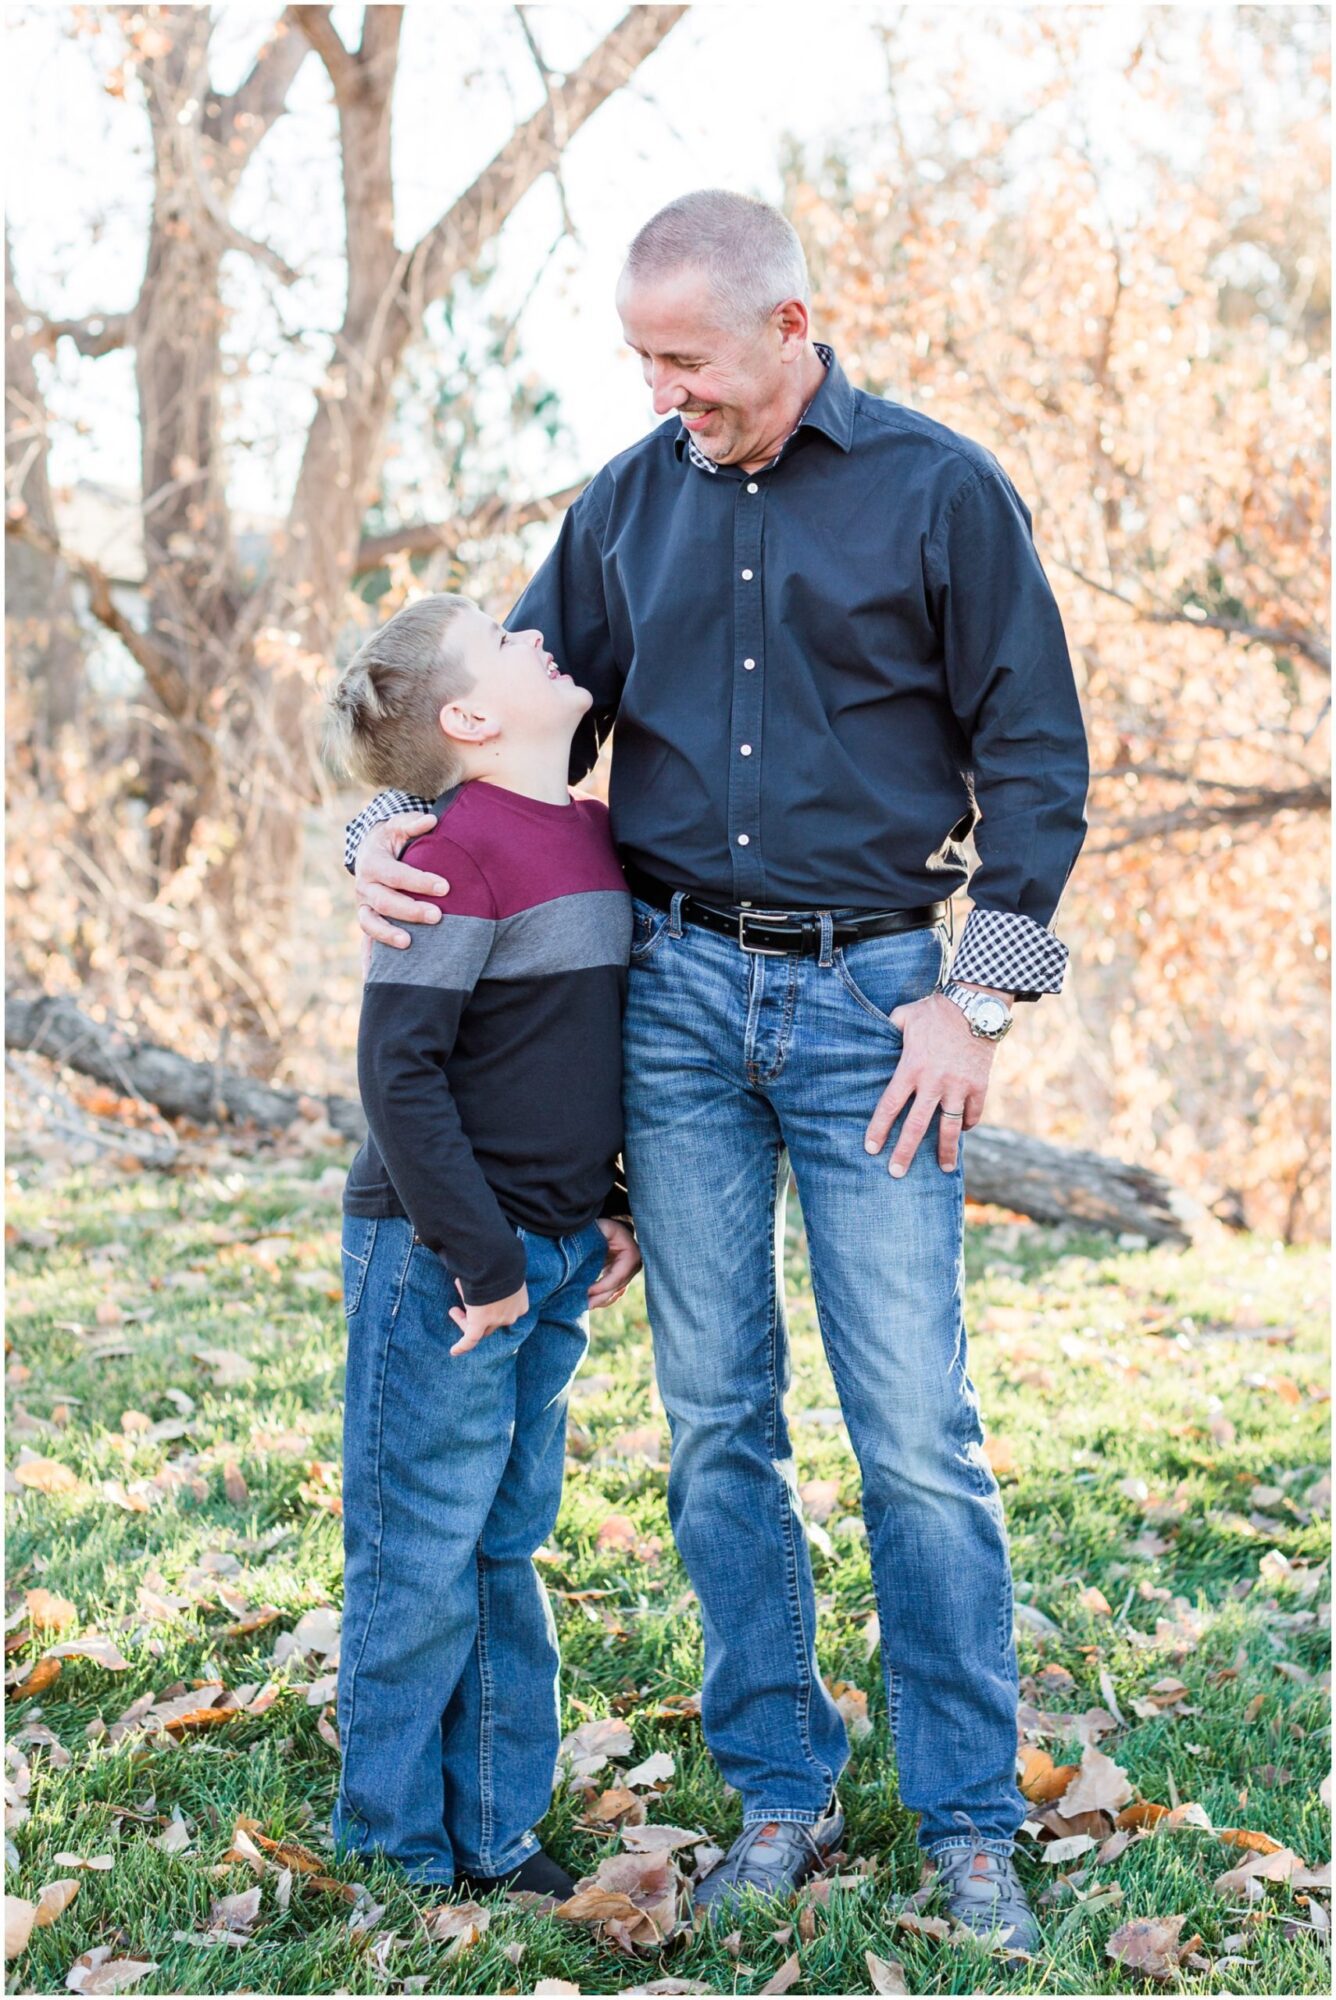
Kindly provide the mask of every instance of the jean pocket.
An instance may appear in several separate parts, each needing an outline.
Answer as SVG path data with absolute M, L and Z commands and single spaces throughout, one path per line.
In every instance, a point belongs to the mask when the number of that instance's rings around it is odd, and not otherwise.
M 377 1225 L 375 1219 L 348 1217 L 344 1221 L 342 1237 L 342 1267 L 345 1313 L 351 1319 L 360 1306 L 374 1247 Z
M 658 946 L 667 929 L 669 919 L 668 912 L 661 910 L 637 897 L 632 898 L 632 936 L 629 961 L 634 965 L 642 964 Z
M 835 950 L 834 964 L 845 989 L 862 1010 L 874 1018 L 891 1035 L 900 1041 L 902 1032 L 888 1018 L 897 1007 L 915 1002 L 938 988 L 945 970 L 946 940 L 944 927 L 939 926 L 867 939 Z

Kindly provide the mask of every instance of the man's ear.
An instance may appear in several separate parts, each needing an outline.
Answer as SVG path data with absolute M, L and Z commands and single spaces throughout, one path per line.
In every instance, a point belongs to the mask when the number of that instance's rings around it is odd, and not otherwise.
M 443 705 L 438 714 L 438 722 L 443 734 L 452 741 L 466 745 L 480 745 L 500 735 L 500 726 L 492 718 L 464 703 L 455 702 Z
M 779 303 L 772 312 L 771 323 L 779 335 L 781 348 L 796 354 L 806 347 L 810 332 L 810 316 L 803 300 L 792 298 Z

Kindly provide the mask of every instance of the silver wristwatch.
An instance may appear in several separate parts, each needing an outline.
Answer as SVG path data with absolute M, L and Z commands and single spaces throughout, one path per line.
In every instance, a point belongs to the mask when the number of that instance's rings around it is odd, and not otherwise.
M 979 992 L 961 984 L 948 981 L 941 989 L 944 996 L 960 1009 L 967 1019 L 974 1035 L 994 1042 L 1001 1041 L 1013 1024 L 1012 1012 L 1003 1001 L 990 994 Z

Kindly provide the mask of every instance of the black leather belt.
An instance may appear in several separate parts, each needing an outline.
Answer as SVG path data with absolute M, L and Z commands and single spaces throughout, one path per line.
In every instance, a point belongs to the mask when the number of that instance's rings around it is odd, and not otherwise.
M 781 911 L 715 905 L 688 891 L 681 903 L 684 920 L 731 938 L 744 950 L 766 955 L 794 954 L 818 956 L 821 948 L 821 928 L 818 912 L 808 909 Z M 833 924 L 833 944 L 840 948 L 870 937 L 930 927 L 946 919 L 948 904 L 941 902 L 836 918 Z M 624 871 L 633 894 L 661 910 L 669 910 L 675 892 L 671 887 L 629 863 Z

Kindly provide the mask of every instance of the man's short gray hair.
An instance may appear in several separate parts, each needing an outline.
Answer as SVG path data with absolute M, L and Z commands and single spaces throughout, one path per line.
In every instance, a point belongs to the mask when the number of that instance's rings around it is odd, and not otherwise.
M 654 279 L 688 268 L 706 276 L 726 327 L 760 327 L 779 303 L 793 297 L 809 302 L 809 279 L 803 247 L 793 226 L 779 210 L 762 201 L 723 189 L 705 189 L 683 195 L 661 209 L 641 228 L 630 246 L 624 271 L 631 280 Z

